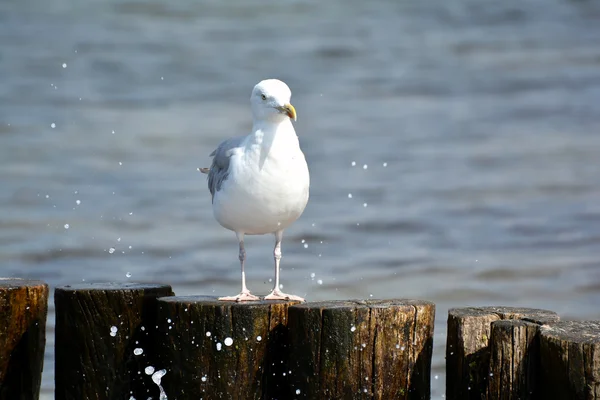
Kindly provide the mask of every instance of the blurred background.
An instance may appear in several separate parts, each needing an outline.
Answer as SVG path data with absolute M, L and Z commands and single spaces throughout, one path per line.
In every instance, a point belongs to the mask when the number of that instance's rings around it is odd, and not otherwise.
M 311 170 L 311 200 L 302 218 L 286 232 L 283 244 L 282 281 L 285 291 L 305 296 L 308 300 L 406 297 L 432 300 L 438 305 L 432 382 L 434 398 L 443 398 L 446 309 L 466 305 L 502 305 L 547 308 L 573 319 L 600 319 L 600 3 L 593 1 L 541 0 L 499 2 L 490 0 L 403 1 L 311 0 L 258 1 L 6 0 L 0 4 L 0 276 L 36 278 L 55 286 L 85 281 L 153 281 L 171 284 L 177 294 L 231 295 L 240 291 L 236 236 L 214 221 L 206 179 L 195 168 L 210 165 L 209 154 L 224 138 L 250 132 L 249 96 L 254 83 L 273 76 L 288 82 L 298 114 L 296 128 Z M 258 294 L 271 290 L 273 237 L 247 237 L 249 288 Z M 54 311 L 51 303 L 42 399 L 53 399 Z

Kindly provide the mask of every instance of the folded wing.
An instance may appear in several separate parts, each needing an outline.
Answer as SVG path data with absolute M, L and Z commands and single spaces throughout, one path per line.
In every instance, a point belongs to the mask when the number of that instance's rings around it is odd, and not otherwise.
M 210 155 L 213 159 L 210 169 L 208 171 L 208 187 L 213 199 L 216 192 L 220 190 L 223 182 L 227 179 L 229 172 L 230 159 L 236 149 L 240 147 L 244 137 L 238 137 L 229 139 L 222 142 Z

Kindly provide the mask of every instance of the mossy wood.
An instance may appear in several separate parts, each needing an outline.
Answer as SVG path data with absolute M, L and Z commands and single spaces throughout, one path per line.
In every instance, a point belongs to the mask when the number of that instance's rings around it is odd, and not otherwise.
M 55 366 L 55 399 L 60 400 L 110 400 L 134 398 L 158 398 L 158 388 L 144 372 L 146 366 L 155 364 L 152 354 L 154 345 L 156 329 L 156 298 L 164 296 L 169 296 L 173 294 L 170 286 L 158 284 L 116 283 L 100 283 L 98 284 L 82 284 L 59 287 L 55 290 L 56 323 Z M 142 353 L 138 355 L 134 354 L 135 348 L 142 349 Z
M 201 296 L 163 298 L 159 300 L 158 307 L 160 341 L 158 345 L 159 361 L 157 368 L 164 368 L 168 371 L 161 382 L 170 399 L 286 399 L 289 385 L 287 312 L 289 306 L 296 303 L 283 301 L 256 301 L 239 303 L 219 301 L 215 297 Z
M 430 399 L 430 376 L 435 310 L 434 303 L 416 300 L 370 300 L 366 301 L 336 301 L 307 303 L 290 307 L 289 313 L 291 387 L 287 399 Z
M 517 398 L 508 396 L 508 393 L 519 392 L 524 387 L 535 384 L 535 378 L 520 375 L 536 370 L 535 361 L 531 361 L 531 353 L 521 354 L 520 351 L 536 351 L 535 331 L 533 327 L 518 325 L 514 329 L 502 324 L 497 326 L 494 338 L 496 339 L 495 352 L 492 359 L 492 325 L 498 320 L 521 320 L 537 325 L 558 322 L 559 316 L 552 311 L 536 309 L 507 307 L 470 307 L 450 309 L 448 313 L 448 324 L 446 354 L 446 398 L 450 400 L 462 400 L 487 398 L 488 386 L 492 393 L 499 393 L 496 386 L 508 382 L 514 382 L 513 388 L 503 387 L 502 395 L 498 397 L 490 396 L 491 399 Z M 514 362 L 521 366 L 515 371 L 498 372 L 502 367 L 501 363 L 505 367 Z M 508 341 L 514 338 L 520 341 L 514 349 Z M 513 352 L 505 357 L 499 354 L 504 349 Z M 503 378 L 506 382 L 495 382 Z M 493 383 L 489 380 L 492 372 Z M 495 364 L 491 365 L 492 360 Z
M 543 382 L 543 388 L 542 399 L 596 400 L 600 399 L 600 321 L 562 321 L 553 325 L 540 327 L 540 350 L 542 370 L 541 378 Z
M 2 279 L 0 281 L 0 400 L 30 400 L 39 398 L 39 393 L 43 366 L 45 343 L 45 333 L 48 298 L 48 287 L 46 283 L 40 281 L 19 279 Z

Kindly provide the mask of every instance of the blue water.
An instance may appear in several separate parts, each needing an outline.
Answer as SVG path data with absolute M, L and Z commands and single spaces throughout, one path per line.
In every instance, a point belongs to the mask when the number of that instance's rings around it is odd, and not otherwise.
M 154 281 L 172 284 L 177 294 L 235 294 L 239 288 L 236 237 L 215 223 L 205 179 L 195 168 L 209 165 L 208 153 L 222 140 L 250 129 L 249 94 L 255 82 L 275 76 L 288 82 L 299 117 L 296 127 L 311 170 L 311 199 L 303 217 L 285 233 L 282 281 L 285 291 L 305 296 L 307 300 L 410 297 L 434 301 L 438 306 L 434 356 L 433 399 L 443 396 L 445 323 L 447 308 L 470 305 L 513 305 L 553 309 L 566 318 L 600 320 L 600 2 L 580 0 L 483 1 L 479 0 L 417 1 L 252 1 L 204 2 L 23 0 L 0 2 L 0 276 L 41 278 L 54 286 L 83 281 Z M 249 288 L 266 294 L 272 286 L 272 237 L 251 237 L 247 241 Z M 51 305 L 42 399 L 52 399 L 54 311 Z

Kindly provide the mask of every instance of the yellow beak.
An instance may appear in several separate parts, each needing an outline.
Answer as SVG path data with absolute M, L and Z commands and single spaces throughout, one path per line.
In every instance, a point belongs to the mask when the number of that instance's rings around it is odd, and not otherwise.
M 297 117 L 296 111 L 293 105 L 292 105 L 288 103 L 281 107 L 276 108 L 283 113 L 287 114 L 289 117 L 295 121 L 296 121 Z

